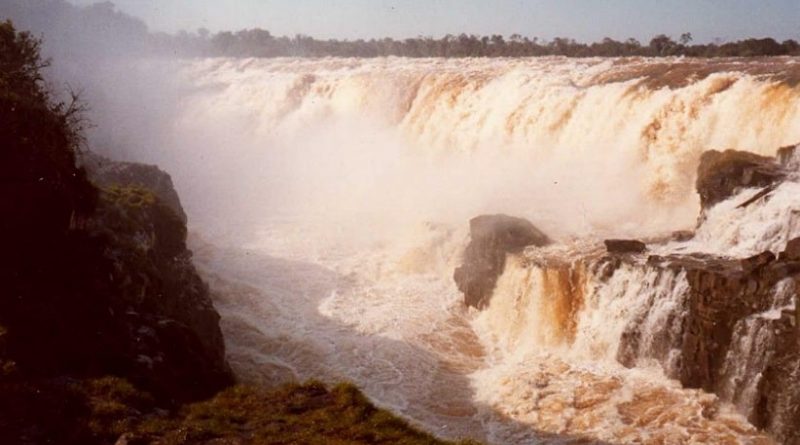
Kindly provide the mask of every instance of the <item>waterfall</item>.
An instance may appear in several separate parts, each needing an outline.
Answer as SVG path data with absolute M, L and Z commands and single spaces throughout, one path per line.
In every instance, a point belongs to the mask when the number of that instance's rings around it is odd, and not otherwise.
M 145 154 L 171 172 L 192 223 L 194 257 L 216 295 L 233 367 L 242 379 L 266 382 L 311 378 L 355 381 L 376 402 L 445 437 L 469 436 L 495 443 L 534 443 L 548 440 L 541 432 L 594 438 L 616 443 L 711 443 L 720 438 L 743 444 L 769 440 L 754 425 L 754 395 L 771 380 L 760 364 L 783 337 L 775 333 L 790 311 L 793 285 L 782 282 L 771 290 L 742 291 L 742 295 L 770 301 L 735 320 L 729 348 L 720 353 L 722 384 L 692 367 L 696 340 L 687 333 L 701 324 L 705 281 L 734 282 L 702 268 L 703 254 L 735 267 L 737 259 L 770 250 L 776 253 L 800 233 L 797 180 L 787 180 L 764 199 L 739 207 L 761 190 L 747 189 L 707 210 L 701 225 L 696 227 L 699 204 L 693 185 L 700 156 L 708 149 L 736 149 L 772 156 L 778 148 L 800 142 L 800 87 L 788 80 L 800 67 L 792 58 L 760 60 L 534 59 L 215 59 L 184 60 L 166 70 L 178 77 L 175 105 L 159 136 L 160 149 Z M 510 256 L 485 311 L 466 310 L 451 277 L 467 239 L 466 220 L 484 213 L 505 213 L 527 218 L 556 241 L 554 245 Z M 622 261 L 607 257 L 600 241 L 610 237 L 650 239 L 648 255 Z M 671 241 L 665 234 L 678 229 L 695 229 L 692 240 Z

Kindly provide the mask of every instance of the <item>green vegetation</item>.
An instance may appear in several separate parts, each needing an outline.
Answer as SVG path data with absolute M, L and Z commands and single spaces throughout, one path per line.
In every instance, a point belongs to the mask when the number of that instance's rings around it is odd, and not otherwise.
M 233 443 L 237 443 L 272 444 L 301 444 L 318 445 L 377 444 L 433 445 L 446 443 L 411 427 L 404 421 L 383 410 L 375 408 L 354 385 L 340 384 L 329 390 L 320 382 L 309 382 L 303 385 L 291 384 L 272 390 L 268 390 L 239 385 L 223 391 L 211 400 L 190 405 L 181 410 L 178 416 L 166 419 L 151 419 L 142 423 L 131 438 L 139 437 L 165 445 L 179 445 L 208 443 L 216 439 L 226 439 Z
M 16 224 L 26 225 L 32 222 L 50 227 L 68 222 L 73 212 L 88 213 L 94 208 L 96 193 L 83 171 L 75 166 L 75 156 L 82 142 L 81 107 L 77 100 L 67 103 L 53 100 L 44 85 L 39 71 L 49 63 L 40 59 L 41 42 L 25 32 L 17 33 L 10 22 L 0 22 L 0 148 L 0 176 L 2 183 L 0 198 L 3 204 L 15 204 L 15 212 L 4 213 L 9 218 L 3 218 L 0 228 L 19 229 Z
M 126 208 L 145 208 L 156 204 L 156 197 L 152 191 L 140 186 L 123 186 L 115 184 L 104 190 L 106 199 L 111 202 Z
M 186 228 L 176 197 L 172 207 L 161 200 L 163 195 L 139 183 L 105 183 L 99 190 L 75 163 L 81 140 L 80 107 L 54 101 L 43 85 L 39 70 L 47 64 L 39 59 L 40 41 L 6 23 L 0 23 L 0 225 L 0 282 L 4 283 L 0 298 L 0 444 L 62 444 L 89 445 L 132 444 L 445 444 L 385 411 L 375 408 L 353 385 L 341 384 L 330 390 L 318 382 L 269 390 L 246 386 L 232 386 L 232 377 L 224 358 L 223 341 L 206 286 L 196 274 L 185 246 Z M 128 180 L 166 177 L 154 167 L 135 168 L 129 164 L 117 164 L 116 171 Z
M 222 391 L 209 400 L 186 405 L 173 410 L 159 410 L 154 397 L 117 376 L 91 379 L 28 382 L 12 385 L 0 381 L 0 409 L 15 407 L 17 415 L 0 419 L 0 443 L 113 444 L 123 436 L 128 444 L 189 445 L 214 444 L 260 445 L 283 444 L 326 445 L 387 444 L 410 445 L 444 445 L 448 443 L 416 429 L 390 413 L 371 404 L 356 387 L 350 384 L 340 384 L 330 389 L 321 383 L 290 384 L 271 390 L 238 384 Z M 13 421 L 27 426 L 26 437 L 4 435 Z M 460 441 L 461 445 L 478 444 L 471 441 Z
M 55 101 L 46 90 L 39 72 L 46 63 L 39 59 L 40 42 L 27 33 L 16 31 L 10 22 L 1 22 L 0 27 L 0 215 L 0 244 L 4 245 L 0 257 L 0 281 L 4 284 L 0 297 L 0 322 L 5 328 L 1 353 L 24 373 L 46 374 L 65 367 L 74 368 L 76 359 L 96 354 L 89 346 L 97 342 L 89 340 L 97 335 L 92 326 L 84 324 L 71 327 L 72 340 L 66 343 L 64 333 L 64 318 L 81 311 L 88 316 L 98 296 L 87 291 L 90 286 L 85 281 L 101 263 L 102 251 L 87 240 L 86 234 L 71 229 L 75 221 L 88 217 L 96 208 L 97 192 L 88 180 L 84 171 L 76 166 L 75 157 L 80 145 L 80 107 Z

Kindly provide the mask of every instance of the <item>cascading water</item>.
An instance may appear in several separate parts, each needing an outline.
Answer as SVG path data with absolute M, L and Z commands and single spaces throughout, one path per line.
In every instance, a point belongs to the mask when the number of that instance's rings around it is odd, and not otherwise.
M 714 394 L 682 387 L 678 381 L 682 358 L 677 335 L 690 304 L 687 272 L 640 263 L 619 265 L 609 277 L 598 257 L 598 241 L 607 236 L 644 237 L 694 226 L 699 207 L 692 183 L 701 152 L 711 148 L 732 148 L 770 155 L 779 147 L 800 141 L 800 90 L 796 84 L 800 63 L 794 59 L 716 61 L 623 59 L 386 59 L 208 59 L 181 62 L 177 70 L 183 90 L 163 143 L 172 148 L 153 157 L 173 175 L 193 224 L 195 258 L 215 293 L 234 369 L 245 379 L 269 382 L 308 377 L 353 380 L 372 398 L 445 437 L 470 436 L 496 443 L 533 443 L 551 439 L 540 432 L 586 436 L 615 443 L 770 443 L 745 419 L 753 405 L 746 387 L 732 384 Z M 526 217 L 560 243 L 510 259 L 486 311 L 465 310 L 451 277 L 467 238 L 466 221 L 477 214 L 497 212 Z M 778 188 L 769 201 L 738 209 L 741 196 L 712 208 L 692 241 L 659 244 L 654 253 L 707 252 L 738 257 L 780 248 L 800 231 L 796 218 L 798 184 L 789 180 Z M 758 372 L 759 343 L 773 341 L 761 320 L 774 316 L 769 311 L 741 322 L 727 372 L 732 383 Z M 774 312 L 790 304 L 776 297 Z M 774 295 L 788 295 L 787 283 Z
M 797 342 L 796 325 L 797 285 L 794 278 L 779 279 L 772 287 L 758 289 L 771 280 L 764 274 L 747 275 L 724 257 L 743 258 L 769 250 L 779 252 L 797 235 L 796 214 L 799 209 L 796 176 L 792 174 L 766 197 L 742 208 L 760 189 L 747 189 L 710 209 L 692 240 L 654 243 L 650 252 L 673 260 L 630 259 L 616 265 L 613 258 L 601 254 L 597 246 L 585 242 L 570 249 L 563 246 L 530 249 L 520 257 L 509 257 L 488 309 L 476 318 L 476 331 L 494 357 L 491 367 L 474 374 L 479 398 L 506 416 L 549 432 L 587 435 L 615 443 L 723 443 L 727 441 L 751 443 L 767 440 L 744 425 L 738 415 L 766 425 L 770 431 L 796 431 L 795 421 L 782 414 L 796 410 L 795 402 L 786 403 L 775 411 L 777 420 L 762 422 L 757 415 L 764 416 L 762 380 L 778 354 L 787 321 L 790 341 Z M 720 396 L 669 386 L 668 379 L 691 380 L 692 350 L 686 343 L 695 340 L 690 317 L 706 318 L 716 324 L 735 316 L 737 301 L 749 301 L 753 308 L 733 325 L 730 346 L 721 361 L 719 381 L 709 386 Z M 730 313 L 714 318 L 715 301 L 716 296 L 729 300 Z M 570 278 L 553 281 L 552 275 Z M 510 440 L 502 434 L 497 442 Z

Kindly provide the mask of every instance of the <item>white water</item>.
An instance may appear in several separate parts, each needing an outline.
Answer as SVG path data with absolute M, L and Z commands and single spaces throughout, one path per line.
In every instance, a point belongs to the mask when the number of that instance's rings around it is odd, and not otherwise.
M 756 433 L 735 410 L 712 395 L 685 389 L 665 377 L 658 362 L 669 361 L 671 351 L 642 351 L 641 356 L 655 358 L 629 371 L 616 362 L 619 339 L 629 319 L 643 316 L 645 325 L 673 324 L 682 304 L 684 278 L 639 267 L 619 271 L 602 287 L 591 272 L 572 276 L 518 264 L 503 274 L 490 307 L 482 313 L 465 310 L 451 277 L 467 239 L 466 221 L 477 214 L 499 212 L 523 216 L 565 244 L 546 254 L 571 262 L 570 245 L 582 251 L 604 236 L 646 236 L 693 227 L 698 208 L 692 180 L 700 153 L 709 148 L 734 148 L 772 155 L 778 147 L 800 141 L 800 90 L 776 79 L 779 74 L 798 72 L 800 64 L 791 59 L 747 63 L 680 61 L 531 59 L 509 60 L 411 60 L 393 58 L 368 60 L 344 59 L 209 59 L 181 63 L 177 71 L 185 88 L 165 140 L 170 150 L 157 158 L 173 175 L 193 225 L 196 260 L 214 290 L 234 369 L 245 379 L 270 383 L 292 378 L 349 379 L 359 384 L 371 398 L 446 437 L 471 436 L 497 443 L 531 443 L 545 438 L 533 430 L 580 435 L 616 442 L 716 443 L 727 439 L 752 444 Z M 798 231 L 791 209 L 797 206 L 797 183 L 787 183 L 768 201 L 738 211 L 726 201 L 713 210 L 693 243 L 664 246 L 664 250 L 751 253 L 780 246 Z M 572 290 L 555 302 L 542 300 L 543 287 L 566 282 Z M 677 80 L 668 76 L 670 65 L 684 70 Z M 571 308 L 572 292 L 581 294 L 582 306 Z M 693 73 L 702 79 L 684 82 Z

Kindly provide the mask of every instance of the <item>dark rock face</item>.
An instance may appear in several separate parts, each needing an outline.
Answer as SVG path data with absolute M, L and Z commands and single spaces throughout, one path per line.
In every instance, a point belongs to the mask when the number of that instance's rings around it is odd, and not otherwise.
M 167 394 L 178 400 L 192 400 L 210 395 L 233 381 L 225 358 L 223 337 L 219 325 L 219 315 L 213 307 L 207 286 L 200 278 L 191 261 L 191 252 L 186 249 L 186 235 L 185 216 L 168 175 L 155 167 L 126 163 L 105 162 L 96 178 L 94 169 L 89 171 L 90 177 L 96 184 L 104 184 L 96 214 L 86 227 L 89 232 L 108 241 L 104 254 L 111 266 L 110 277 L 115 284 L 119 314 L 118 320 L 123 331 L 120 348 L 129 369 L 135 373 L 134 380 L 157 393 Z
M 466 305 L 481 308 L 487 305 L 496 284 L 497 280 L 504 270 L 506 254 L 520 252 L 527 246 L 543 246 L 551 243 L 550 239 L 527 220 L 520 218 L 503 215 L 483 215 L 472 219 L 470 223 L 470 236 L 471 240 L 465 250 L 463 264 L 454 271 L 454 279 L 460 291 L 464 293 Z
M 779 312 L 769 317 L 758 316 L 776 307 L 789 306 L 794 295 L 776 293 L 784 280 L 790 280 L 795 289 L 800 289 L 800 262 L 789 260 L 777 260 L 770 251 L 742 260 L 736 260 L 699 255 L 650 256 L 645 267 L 653 268 L 661 274 L 685 273 L 688 289 L 681 307 L 657 332 L 647 332 L 651 343 L 647 357 L 659 360 L 668 372 L 685 386 L 717 393 L 729 400 L 737 400 L 744 396 L 749 383 L 755 384 L 755 405 L 749 414 L 751 423 L 766 430 L 783 443 L 799 444 L 800 436 L 794 426 L 800 425 L 800 411 L 797 404 L 800 399 L 800 388 L 794 383 L 800 362 L 798 333 L 794 312 Z M 640 345 L 646 330 L 643 320 L 634 320 L 623 332 L 617 358 L 623 365 L 634 366 L 641 353 Z M 752 363 L 737 363 L 737 357 L 755 356 Z M 677 352 L 680 358 L 677 362 L 672 359 Z M 743 344 L 738 338 L 753 342 Z
M 784 251 L 780 253 L 779 257 L 781 260 L 785 260 L 796 261 L 800 260 L 800 238 L 794 238 L 788 242 L 786 246 Z
M 646 251 L 646 244 L 637 240 L 613 240 L 605 240 L 604 243 L 606 248 L 609 253 L 618 253 L 622 254 L 627 253 L 642 253 Z
M 7 241 L 0 276 L 5 284 L 5 292 L 0 293 L 0 330 L 4 330 L 0 364 L 19 379 L 42 379 L 66 376 L 83 377 L 110 374 L 124 377 L 152 392 L 163 403 L 195 400 L 209 396 L 232 382 L 232 374 L 226 362 L 218 314 L 213 308 L 207 288 L 196 272 L 185 244 L 186 236 L 185 216 L 176 212 L 181 206 L 173 189 L 167 189 L 169 177 L 154 167 L 125 164 L 117 166 L 109 162 L 103 171 L 103 189 L 98 190 L 87 181 L 79 186 L 93 191 L 91 210 L 64 202 L 58 206 L 48 206 L 50 201 L 71 191 L 56 191 L 29 197 L 28 207 L 41 213 L 18 213 L 10 223 L 16 227 L 15 236 Z M 35 157 L 18 161 L 18 170 L 29 170 L 25 163 L 41 164 Z M 150 190 L 150 186 L 176 201 L 169 205 Z M 117 183 L 113 172 L 119 172 L 121 184 Z M 46 217 L 45 212 L 59 212 L 53 217 Z
M 736 259 L 699 253 L 649 257 L 644 266 L 625 255 L 606 255 L 596 261 L 598 276 L 604 281 L 623 264 L 657 274 L 654 283 L 670 283 L 670 279 L 685 280 L 685 290 L 672 283 L 669 305 L 673 305 L 668 314 L 660 313 L 658 325 L 649 320 L 652 311 L 663 311 L 664 305 L 657 299 L 666 297 L 660 293 L 646 306 L 647 310 L 630 321 L 621 335 L 617 358 L 624 366 L 634 367 L 640 359 L 657 359 L 667 373 L 687 387 L 702 388 L 738 405 L 754 425 L 768 432 L 780 443 L 800 445 L 800 387 L 796 383 L 800 373 L 800 314 L 795 308 L 800 290 L 800 237 L 789 241 L 778 257 L 768 251 L 746 258 Z M 786 167 L 794 161 L 795 146 L 780 149 L 777 159 L 733 151 L 704 153 L 696 182 L 704 211 L 745 187 L 763 187 L 762 191 L 739 207 L 744 207 L 770 193 L 786 178 Z M 691 232 L 672 235 L 673 240 L 691 240 Z
M 700 160 L 696 185 L 701 201 L 701 207 L 705 210 L 737 193 L 740 189 L 750 187 L 767 187 L 782 180 L 785 176 L 784 168 L 772 158 L 757 155 L 752 153 L 732 150 L 722 152 L 711 150 L 703 153 Z
M 782 147 L 777 151 L 776 157 L 777 161 L 784 167 L 794 168 L 798 167 L 796 156 L 797 156 L 797 151 L 800 145 L 792 145 L 788 146 Z
M 150 165 L 126 162 L 115 162 L 101 156 L 91 153 L 87 153 L 82 156 L 81 161 L 88 173 L 92 182 L 103 189 L 112 186 L 130 187 L 136 186 L 145 188 L 157 196 L 161 202 L 173 210 L 183 223 L 187 223 L 187 217 L 183 209 L 178 195 L 175 190 L 170 176 L 155 165 Z
M 185 243 L 185 217 L 167 175 L 153 167 L 107 163 L 96 178 L 102 189 L 88 179 L 86 169 L 75 165 L 81 143 L 80 110 L 49 95 L 40 76 L 39 43 L 31 34 L 16 31 L 10 21 L 0 21 L 0 247 L 0 424 L 0 444 L 112 444 L 130 424 L 126 418 L 157 415 L 183 402 L 207 397 L 233 381 L 225 360 L 217 313 L 213 309 L 205 286 L 193 269 Z

